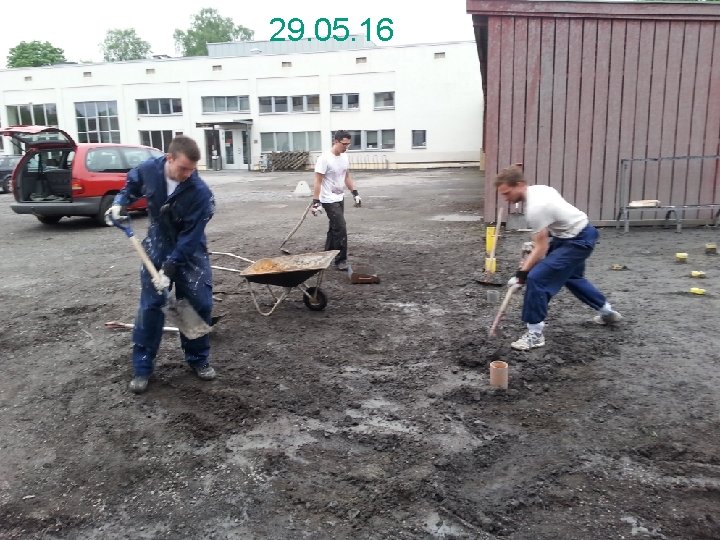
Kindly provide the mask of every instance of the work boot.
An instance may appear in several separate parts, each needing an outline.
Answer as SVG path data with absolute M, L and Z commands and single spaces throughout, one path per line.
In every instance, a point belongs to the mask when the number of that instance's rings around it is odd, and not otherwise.
M 335 268 L 340 271 L 347 271 L 348 267 L 348 265 L 347 261 L 341 261 L 335 264 Z
M 541 347 L 545 345 L 544 335 L 541 333 L 528 331 L 516 341 L 511 343 L 511 347 L 517 350 L 526 351 L 535 348 Z
M 144 393 L 147 390 L 149 381 L 148 377 L 139 376 L 135 376 L 129 383 L 129 388 L 133 393 L 138 394 Z
M 208 364 L 206 364 L 201 367 L 193 367 L 194 372 L 201 380 L 208 381 L 216 379 L 217 374 L 213 367 Z
M 594 323 L 602 325 L 611 325 L 616 323 L 622 320 L 622 317 L 620 313 L 615 311 L 611 311 L 607 313 L 597 315 L 592 319 Z

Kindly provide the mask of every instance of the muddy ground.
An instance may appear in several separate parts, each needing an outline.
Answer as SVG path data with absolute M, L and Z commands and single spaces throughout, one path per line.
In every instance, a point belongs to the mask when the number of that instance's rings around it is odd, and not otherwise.
M 590 324 L 592 312 L 564 291 L 552 302 L 545 347 L 525 354 L 507 347 L 522 331 L 519 298 L 513 302 L 499 339 L 485 337 L 498 305 L 474 279 L 483 262 L 482 178 L 475 170 L 356 173 L 364 207 L 347 209 L 351 261 L 374 264 L 383 282 L 378 285 L 350 285 L 345 274 L 329 269 L 321 286 L 330 300 L 325 312 L 308 311 L 296 290 L 269 318 L 259 315 L 240 275 L 215 272 L 216 313 L 225 315 L 212 334 L 212 359 L 220 377 L 210 384 L 196 379 L 184 364 L 175 335 L 165 336 L 149 392 L 138 397 L 128 392 L 130 333 L 104 329 L 108 320 L 133 321 L 138 295 L 138 262 L 123 234 L 77 217 L 49 227 L 9 211 L 10 195 L 0 196 L 0 225 L 2 232 L 0 336 L 0 538 L 177 538 L 560 539 L 720 539 L 720 358 L 718 332 L 720 258 L 704 254 L 704 244 L 720 239 L 716 229 L 633 228 L 628 236 L 605 228 L 587 273 L 626 318 L 616 329 Z M 300 217 L 308 200 L 290 196 L 297 182 L 312 178 L 308 173 L 223 173 L 205 175 L 218 198 L 218 211 L 208 230 L 211 249 L 254 258 L 279 255 L 279 244 Z M 323 216 L 308 219 L 288 245 L 295 253 L 320 250 L 328 221 Z M 503 234 L 497 250 L 501 275 L 510 276 L 526 234 Z M 510 363 L 510 389 L 499 392 L 488 387 L 488 362 L 498 356 Z M 244 269 L 245 263 L 216 256 L 214 263 Z M 691 269 L 707 271 L 704 282 L 687 277 Z M 687 266 L 674 263 L 678 250 L 690 254 Z M 692 285 L 708 289 L 703 297 L 687 293 Z M 144 231 L 148 219 L 140 216 L 134 226 Z M 625 264 L 628 270 L 610 271 L 611 264 Z

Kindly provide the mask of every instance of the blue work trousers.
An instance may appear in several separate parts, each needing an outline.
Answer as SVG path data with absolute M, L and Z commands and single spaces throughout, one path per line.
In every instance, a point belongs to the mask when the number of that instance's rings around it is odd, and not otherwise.
M 133 334 L 133 367 L 135 376 L 148 376 L 153 372 L 155 360 L 162 337 L 165 315 L 163 308 L 165 301 L 163 294 L 158 294 L 146 269 L 143 267 L 141 271 L 141 297 Z M 185 298 L 206 323 L 211 324 L 212 302 L 212 277 L 209 259 L 206 254 L 194 256 L 190 262 L 179 269 L 174 285 L 175 294 L 177 299 Z M 210 339 L 208 334 L 192 340 L 180 333 L 180 341 L 187 363 L 193 367 L 201 367 L 208 362 L 210 350 Z
M 522 319 L 525 323 L 536 324 L 545 320 L 550 300 L 564 286 L 580 300 L 595 310 L 600 309 L 606 302 L 605 296 L 590 282 L 584 277 L 586 260 L 592 253 L 599 234 L 595 227 L 588 225 L 576 237 L 567 239 L 555 238 L 551 239 L 547 255 L 531 269 L 526 280 Z

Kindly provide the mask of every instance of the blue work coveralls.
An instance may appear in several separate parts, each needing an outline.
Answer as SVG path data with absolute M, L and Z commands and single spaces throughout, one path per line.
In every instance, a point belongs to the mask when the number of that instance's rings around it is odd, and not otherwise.
M 176 299 L 186 298 L 199 315 L 210 325 L 212 308 L 212 277 L 205 233 L 205 227 L 214 214 L 215 202 L 211 191 L 195 170 L 187 180 L 180 183 L 172 194 L 168 197 L 165 173 L 166 156 L 148 159 L 128 173 L 125 186 L 115 197 L 114 204 L 126 206 L 144 196 L 147 200 L 150 221 L 147 237 L 141 242 L 153 264 L 159 269 L 166 260 L 171 260 L 177 268 L 174 284 Z M 162 308 L 165 303 L 164 295 L 157 292 L 148 271 L 143 267 L 140 272 L 141 284 L 140 304 L 135 322 L 133 334 L 133 360 L 134 375 L 147 377 L 153 372 L 155 358 L 161 341 L 165 315 Z M 179 337 L 186 361 L 193 367 L 201 367 L 208 363 L 210 347 L 209 334 L 190 341 L 182 332 Z

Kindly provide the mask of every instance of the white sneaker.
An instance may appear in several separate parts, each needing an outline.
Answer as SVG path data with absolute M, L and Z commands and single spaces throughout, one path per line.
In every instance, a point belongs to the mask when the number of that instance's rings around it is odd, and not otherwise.
M 545 345 L 544 335 L 542 333 L 532 332 L 528 331 L 516 341 L 510 344 L 513 349 L 525 351 L 535 348 L 541 347 Z
M 593 317 L 592 321 L 597 324 L 604 325 L 611 325 L 616 323 L 622 320 L 623 318 L 619 312 L 611 311 L 606 314 L 600 314 Z

